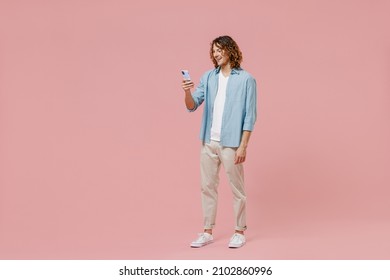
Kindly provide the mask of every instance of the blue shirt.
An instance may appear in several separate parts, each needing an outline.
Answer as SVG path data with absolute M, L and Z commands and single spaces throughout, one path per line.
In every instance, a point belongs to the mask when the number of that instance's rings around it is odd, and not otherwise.
M 256 120 L 257 112 L 257 97 L 256 80 L 247 72 L 240 68 L 231 70 L 226 91 L 226 97 L 222 119 L 222 124 L 220 144 L 226 147 L 238 147 L 240 144 L 243 130 L 252 131 Z M 190 112 L 194 111 L 205 101 L 201 127 L 200 138 L 203 142 L 210 143 L 210 138 L 214 104 L 218 88 L 218 75 L 220 71 L 219 67 L 208 71 L 201 77 L 200 83 L 192 95 L 192 97 L 195 103 L 195 107 Z

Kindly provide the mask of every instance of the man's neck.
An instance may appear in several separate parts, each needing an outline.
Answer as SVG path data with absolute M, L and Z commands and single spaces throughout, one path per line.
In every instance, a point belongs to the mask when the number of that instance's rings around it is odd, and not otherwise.
M 229 63 L 228 64 L 221 66 L 221 70 L 223 75 L 226 77 L 230 75 L 231 71 L 231 67 Z

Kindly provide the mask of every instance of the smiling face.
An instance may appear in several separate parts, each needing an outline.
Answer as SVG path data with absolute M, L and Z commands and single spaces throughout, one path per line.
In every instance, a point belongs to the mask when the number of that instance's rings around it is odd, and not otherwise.
M 225 35 L 226 36 L 221 36 L 216 38 L 211 42 L 209 52 L 210 58 L 213 63 L 215 68 L 219 67 L 224 68 L 226 65 L 230 68 L 239 68 L 242 60 L 242 54 L 236 42 L 229 36 Z
M 213 58 L 217 64 L 219 66 L 223 67 L 227 65 L 230 61 L 229 56 L 227 51 L 223 49 L 217 44 L 213 44 L 212 52 Z

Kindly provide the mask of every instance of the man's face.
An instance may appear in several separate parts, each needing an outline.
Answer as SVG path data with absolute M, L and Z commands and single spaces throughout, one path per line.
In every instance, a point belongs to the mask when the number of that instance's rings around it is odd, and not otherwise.
M 221 47 L 215 44 L 213 46 L 213 56 L 214 58 L 217 62 L 218 66 L 224 66 L 228 64 L 230 62 L 229 57 L 227 53 L 228 52 L 224 50 L 223 51 Z

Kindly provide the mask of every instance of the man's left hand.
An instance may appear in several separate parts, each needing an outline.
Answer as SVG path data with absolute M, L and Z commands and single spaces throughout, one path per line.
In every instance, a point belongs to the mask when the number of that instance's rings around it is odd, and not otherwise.
M 236 164 L 243 163 L 245 161 L 246 155 L 246 149 L 240 146 L 236 151 L 234 163 Z

